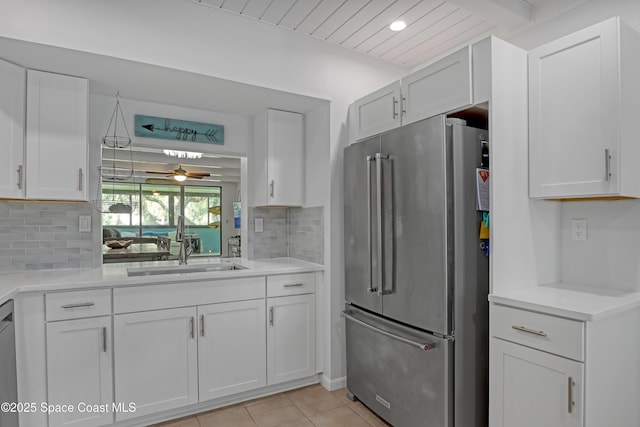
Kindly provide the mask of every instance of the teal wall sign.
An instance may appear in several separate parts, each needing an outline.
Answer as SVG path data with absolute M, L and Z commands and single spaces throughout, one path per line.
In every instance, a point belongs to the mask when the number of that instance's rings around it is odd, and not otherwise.
M 224 126 L 220 125 L 189 121 L 156 117 L 141 115 L 135 115 L 135 136 L 163 139 L 178 140 L 215 144 L 224 144 Z

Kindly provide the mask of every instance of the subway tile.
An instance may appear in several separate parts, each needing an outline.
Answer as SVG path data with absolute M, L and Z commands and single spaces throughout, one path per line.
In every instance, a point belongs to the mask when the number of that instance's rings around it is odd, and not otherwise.
M 31 241 L 19 240 L 17 241 L 12 241 L 11 244 L 11 248 L 14 249 L 39 248 L 39 242 L 37 241 Z
M 9 256 L 13 257 L 18 256 L 24 256 L 25 254 L 25 249 L 17 249 L 19 248 L 13 249 L 0 249 L 0 256 Z
M 54 234 L 52 233 L 29 232 L 28 232 L 25 235 L 25 240 L 53 240 L 54 238 Z

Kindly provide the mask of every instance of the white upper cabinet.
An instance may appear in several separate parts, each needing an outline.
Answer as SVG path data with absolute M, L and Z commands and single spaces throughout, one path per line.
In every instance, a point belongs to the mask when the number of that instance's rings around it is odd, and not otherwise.
M 254 172 L 255 176 L 254 198 L 255 206 L 302 206 L 304 202 L 304 122 L 302 114 L 272 109 L 268 109 L 256 117 L 255 123 Z
M 81 78 L 32 70 L 27 70 L 26 144 L 26 197 L 32 199 L 59 200 L 87 200 L 87 136 L 88 80 Z
M 455 110 L 472 104 L 472 97 L 471 48 L 468 46 L 406 77 L 401 80 L 402 104 L 402 124 L 406 125 L 430 117 Z
M 536 198 L 633 197 L 640 197 L 640 169 L 636 166 L 640 153 L 635 123 L 640 112 L 640 80 L 640 57 L 636 54 L 640 49 L 640 36 L 617 18 L 612 18 L 532 50 L 529 54 L 530 196 Z
M 357 140 L 361 139 L 401 126 L 400 104 L 401 98 L 401 90 L 400 81 L 396 81 L 354 102 L 351 108 L 351 127 L 354 133 L 353 138 Z
M 23 173 L 24 167 L 24 134 L 26 69 L 8 62 L 0 60 L 0 110 L 0 137 L 3 142 L 3 154 L 0 158 L 0 198 L 24 198 L 25 194 L 24 177 Z
M 404 125 L 437 115 L 457 110 L 473 104 L 471 46 L 462 49 L 368 95 L 355 101 L 350 108 L 350 136 L 352 140 L 359 140 Z

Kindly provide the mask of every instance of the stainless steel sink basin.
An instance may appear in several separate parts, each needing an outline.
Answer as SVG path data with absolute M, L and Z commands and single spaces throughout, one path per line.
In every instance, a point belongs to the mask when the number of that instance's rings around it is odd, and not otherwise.
M 177 265 L 152 267 L 130 268 L 127 269 L 127 273 L 128 277 L 157 275 L 193 273 L 210 272 L 236 270 L 240 270 L 248 268 L 241 265 L 232 263 L 223 263 L 225 264 L 207 265 Z

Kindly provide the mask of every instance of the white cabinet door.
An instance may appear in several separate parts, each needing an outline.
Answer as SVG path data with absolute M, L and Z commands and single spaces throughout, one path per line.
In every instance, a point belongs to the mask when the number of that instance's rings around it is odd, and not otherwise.
M 351 107 L 350 116 L 350 127 L 354 140 L 358 140 L 401 126 L 400 101 L 401 101 L 400 84 L 401 82 L 397 81 L 355 101 Z
M 264 299 L 216 304 L 198 307 L 199 330 L 198 349 L 199 381 L 199 400 L 203 401 L 254 389 L 266 385 L 266 368 L 265 364 L 266 352 L 265 303 Z
M 490 425 L 494 427 L 536 427 L 543 426 L 566 427 L 582 427 L 584 406 L 584 367 L 582 363 L 492 337 L 491 360 L 490 370 L 491 374 Z
M 267 339 L 267 383 L 270 385 L 310 376 L 315 374 L 315 294 L 310 294 L 271 298 L 267 298 L 268 314 Z
M 255 187 L 255 206 L 302 206 L 304 201 L 304 144 L 303 115 L 298 113 L 269 109 L 256 118 L 255 129 L 255 162 L 254 167 Z
M 24 174 L 24 141 L 26 70 L 23 68 L 8 62 L 0 60 L 0 138 L 3 142 L 3 153 L 0 157 L 0 198 L 25 198 Z
M 111 316 L 46 323 L 47 348 L 47 384 L 49 405 L 72 405 L 74 412 L 52 411 L 49 415 L 49 426 L 99 426 L 113 423 L 111 408 L 113 387 L 112 376 L 111 327 Z M 90 409 L 97 405 L 106 410 L 98 410 L 84 411 L 82 404 L 89 405 Z
M 633 52 L 619 49 L 619 21 L 614 18 L 575 33 L 532 50 L 529 54 L 530 186 L 530 196 L 539 198 L 604 196 L 621 194 L 622 156 L 637 158 L 637 135 L 633 135 L 633 145 L 621 148 L 622 128 L 631 125 L 622 120 L 621 110 L 629 106 L 621 97 L 621 73 L 626 73 L 625 64 L 634 64 L 637 71 L 637 60 L 626 60 L 624 56 L 635 57 L 638 45 Z M 637 83 L 632 82 L 633 87 L 622 88 L 623 98 L 637 90 Z M 634 160 L 633 170 L 638 168 Z
M 402 124 L 404 125 L 461 108 L 472 104 L 472 82 L 471 59 L 471 47 L 468 46 L 402 79 Z
M 198 402 L 196 307 L 188 307 L 118 315 L 114 316 L 114 342 L 115 402 L 136 403 L 136 412 L 116 413 L 116 422 Z
M 26 189 L 27 198 L 63 200 L 87 200 L 87 127 L 88 83 L 87 79 L 32 70 L 28 70 L 27 74 Z

